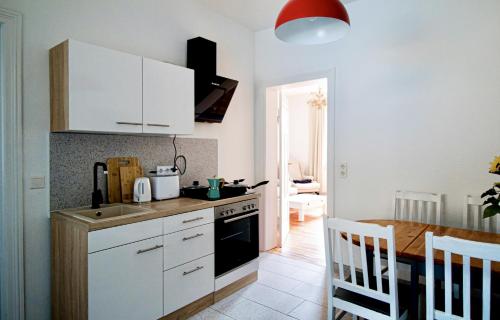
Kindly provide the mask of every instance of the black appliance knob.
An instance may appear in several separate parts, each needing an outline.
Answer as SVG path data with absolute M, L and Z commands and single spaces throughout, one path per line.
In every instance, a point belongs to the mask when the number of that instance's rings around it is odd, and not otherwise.
M 193 181 L 193 186 L 198 186 L 199 185 L 199 181 Z

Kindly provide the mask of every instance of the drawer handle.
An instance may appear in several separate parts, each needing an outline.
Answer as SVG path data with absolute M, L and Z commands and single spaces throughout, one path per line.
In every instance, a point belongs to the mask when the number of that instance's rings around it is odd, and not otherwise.
M 187 220 L 185 220 L 181 223 L 188 223 L 204 219 L 204 217 L 199 217 L 191 219 Z
M 134 122 L 125 122 L 120 121 L 116 122 L 117 124 L 122 125 L 142 125 L 140 126 L 144 125 L 142 123 Z
M 195 238 L 200 237 L 204 235 L 203 233 L 198 233 L 194 235 L 193 236 L 185 237 L 181 240 L 185 241 L 190 240 Z
M 170 125 L 164 124 L 159 124 L 149 123 L 146 125 L 150 126 L 161 127 L 168 127 L 166 128 L 170 127 Z
M 189 271 L 185 271 L 183 272 L 183 276 L 185 276 L 192 273 L 200 270 L 204 268 L 203 266 L 198 266 L 194 269 Z
M 137 253 L 138 254 L 140 254 L 155 250 L 156 250 L 163 247 L 163 245 L 157 245 L 155 246 L 150 248 L 138 250 Z

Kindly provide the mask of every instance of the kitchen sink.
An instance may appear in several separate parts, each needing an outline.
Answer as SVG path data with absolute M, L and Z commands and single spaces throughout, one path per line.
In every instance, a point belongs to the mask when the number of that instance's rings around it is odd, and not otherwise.
M 104 205 L 97 209 L 83 208 L 61 211 L 64 213 L 68 213 L 81 216 L 95 220 L 99 220 L 112 218 L 124 216 L 129 215 L 145 213 L 151 212 L 152 210 L 146 208 L 142 208 L 137 206 L 118 204 L 114 204 L 110 205 Z

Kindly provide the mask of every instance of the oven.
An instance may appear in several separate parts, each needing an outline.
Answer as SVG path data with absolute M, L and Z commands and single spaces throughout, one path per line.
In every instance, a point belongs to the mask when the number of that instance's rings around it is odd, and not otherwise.
M 259 211 L 257 199 L 253 199 L 221 206 L 215 207 L 215 221 L 214 225 L 215 231 L 215 277 L 220 276 L 241 266 L 259 257 Z

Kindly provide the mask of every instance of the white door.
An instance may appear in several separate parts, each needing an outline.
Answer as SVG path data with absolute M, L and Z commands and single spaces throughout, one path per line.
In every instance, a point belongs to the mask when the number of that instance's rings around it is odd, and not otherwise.
M 69 96 L 69 130 L 86 131 L 117 132 L 125 132 L 138 133 L 142 132 L 142 66 L 141 57 L 71 40 L 69 44 L 68 58 L 69 68 L 68 76 Z
M 162 236 L 153 238 L 89 254 L 88 259 L 88 279 L 89 319 L 111 319 L 130 320 L 159 319 L 163 314 L 163 261 Z
M 279 184 L 280 188 L 279 195 L 279 207 L 280 239 L 280 246 L 284 245 L 288 236 L 290 226 L 289 207 L 288 197 L 289 195 L 289 181 L 288 166 L 289 158 L 288 160 L 289 152 L 289 121 L 288 104 L 286 96 L 281 89 L 280 91 L 279 98 L 279 176 Z
M 143 58 L 143 119 L 144 123 L 143 132 L 148 133 L 179 134 L 192 134 L 194 129 L 194 70 L 167 63 L 145 58 Z

